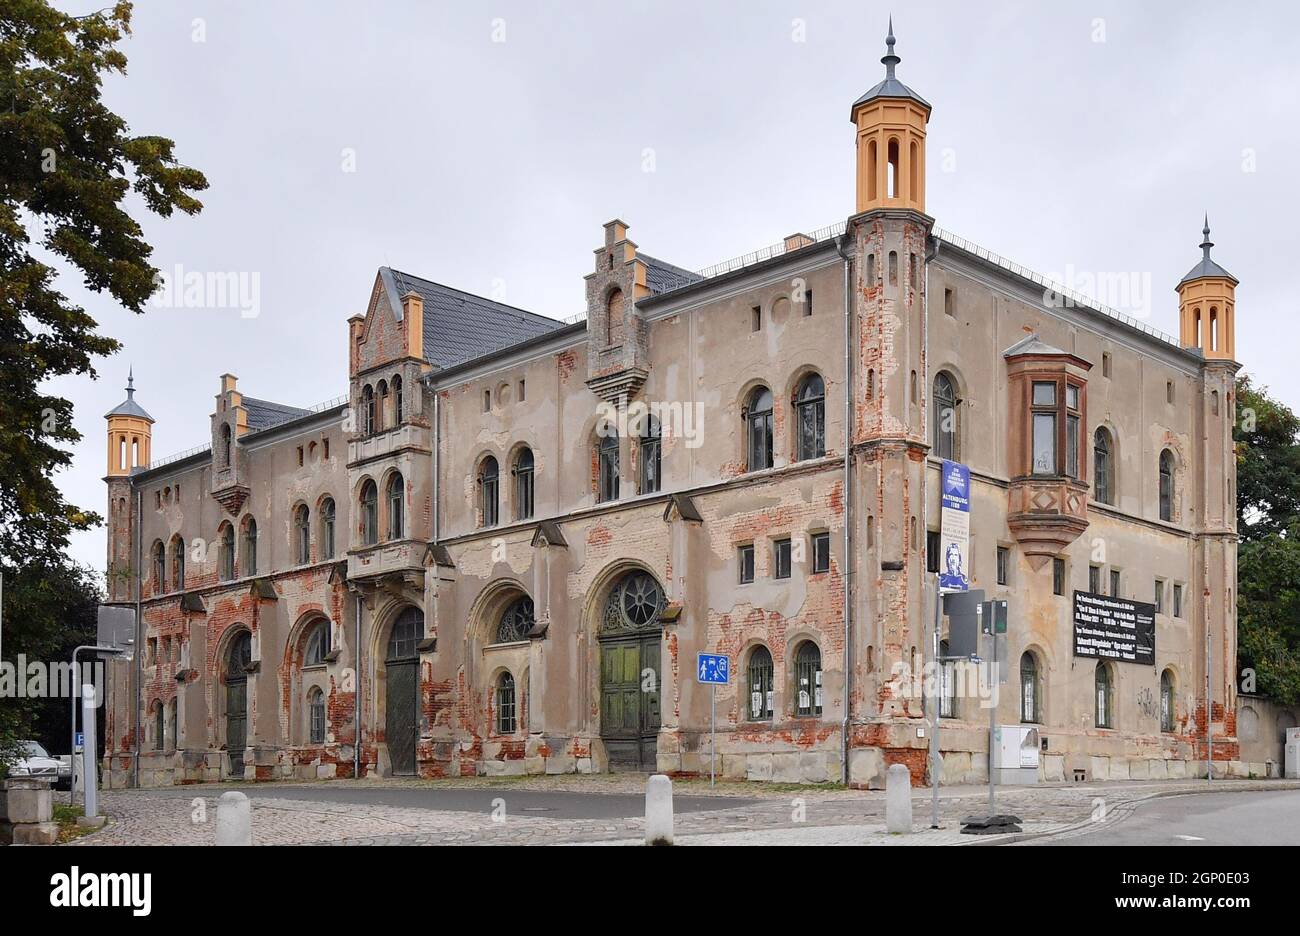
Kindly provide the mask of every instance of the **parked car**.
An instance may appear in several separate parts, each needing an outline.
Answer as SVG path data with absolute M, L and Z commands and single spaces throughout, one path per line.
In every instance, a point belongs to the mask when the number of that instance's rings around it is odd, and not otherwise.
M 49 779 L 60 788 L 70 785 L 72 776 L 70 759 L 66 761 L 52 757 L 40 743 L 28 740 L 20 742 L 21 753 L 20 758 L 9 770 L 9 776 L 15 778 Z

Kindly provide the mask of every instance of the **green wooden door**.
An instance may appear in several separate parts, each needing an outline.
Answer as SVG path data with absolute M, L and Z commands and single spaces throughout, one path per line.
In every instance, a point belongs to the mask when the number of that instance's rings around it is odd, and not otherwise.
M 656 635 L 601 642 L 601 732 L 611 767 L 627 769 L 651 769 L 655 767 L 658 730 L 660 726 L 660 636 Z

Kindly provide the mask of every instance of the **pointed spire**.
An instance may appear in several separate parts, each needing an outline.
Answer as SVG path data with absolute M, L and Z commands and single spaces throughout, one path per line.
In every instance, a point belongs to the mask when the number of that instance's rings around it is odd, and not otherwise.
M 1210 258 L 1210 253 L 1213 243 L 1210 239 L 1210 228 L 1208 222 L 1208 214 L 1206 212 L 1203 230 L 1203 242 L 1199 245 L 1203 251 L 1203 257 L 1207 262 Z
M 896 41 L 893 31 L 891 14 L 889 20 L 888 32 L 886 41 L 887 51 L 885 55 L 881 58 L 881 62 L 886 65 L 887 72 L 886 76 L 886 80 L 891 80 L 895 78 L 895 67 L 902 59 L 896 54 L 894 48 Z
M 128 383 L 126 390 L 129 400 L 133 399 L 134 388 L 133 385 L 133 366 L 129 368 Z

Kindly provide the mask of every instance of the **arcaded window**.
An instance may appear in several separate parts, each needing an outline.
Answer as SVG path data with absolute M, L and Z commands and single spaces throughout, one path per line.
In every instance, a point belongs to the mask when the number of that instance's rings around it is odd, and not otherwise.
M 327 498 L 321 503 L 320 510 L 321 532 L 321 559 L 333 559 L 335 552 L 335 524 L 336 516 L 335 503 L 332 498 Z
M 746 712 L 747 719 L 753 721 L 767 721 L 773 718 L 774 686 L 774 670 L 771 652 L 765 646 L 757 646 L 751 653 L 747 669 L 748 701 Z
M 360 430 L 363 435 L 369 435 L 375 431 L 375 410 L 374 391 L 370 385 L 366 385 L 363 389 L 361 397 L 360 418 Z
M 515 485 L 515 520 L 525 520 L 533 517 L 535 506 L 535 461 L 531 449 L 523 448 L 516 454 L 513 470 Z
M 1110 667 L 1106 662 L 1098 662 L 1095 671 L 1095 726 L 1101 728 L 1113 728 L 1113 700 L 1114 692 L 1113 679 Z
M 810 374 L 802 380 L 797 391 L 795 404 L 797 417 L 797 460 L 804 460 L 825 456 L 825 401 L 824 382 L 818 374 Z
M 773 395 L 766 387 L 758 387 L 751 393 L 748 403 L 743 412 L 746 430 L 748 470 L 753 471 L 773 468 Z
M 660 423 L 652 416 L 647 416 L 640 442 L 639 488 L 641 494 L 657 493 L 661 487 L 661 448 Z
M 933 386 L 933 427 L 932 434 L 933 454 L 940 459 L 958 460 L 958 455 L 958 402 L 956 396 L 955 385 L 950 375 L 945 372 L 939 372 L 935 378 Z
M 184 588 L 185 578 L 185 541 L 176 535 L 172 542 L 172 589 L 178 591 Z
M 1164 521 L 1171 521 L 1173 512 L 1174 486 L 1174 460 L 1172 452 L 1167 449 L 1161 452 L 1159 463 L 1159 518 Z
M 401 539 L 404 535 L 404 480 L 400 474 L 394 473 L 390 478 L 387 485 L 388 523 L 388 540 Z
M 497 643 L 507 643 L 525 640 L 535 623 L 534 606 L 531 597 L 521 596 L 512 602 L 506 609 L 499 620 L 495 637 Z
M 364 545 L 373 545 L 378 542 L 378 505 L 377 486 L 373 480 L 367 480 L 363 485 L 360 498 L 362 526 L 362 539 Z
M 1040 676 L 1037 661 L 1031 652 L 1022 653 L 1020 664 L 1020 718 L 1023 723 L 1041 723 L 1040 699 L 1041 695 Z
M 1113 505 L 1115 494 L 1115 465 L 1113 455 L 1113 441 L 1107 428 L 1099 427 L 1094 434 L 1094 457 L 1095 499 L 1100 503 Z
M 294 541 L 296 561 L 301 565 L 307 564 L 310 560 L 310 527 L 309 510 L 306 505 L 300 505 L 295 512 L 294 524 L 295 528 L 295 537 Z
M 321 620 L 311 625 L 311 629 L 308 635 L 304 657 L 303 666 L 318 666 L 323 665 L 327 662 L 326 658 L 331 651 L 331 626 L 327 620 Z
M 494 456 L 488 456 L 483 461 L 480 467 L 477 481 L 479 490 L 479 506 L 481 514 L 481 526 L 488 527 L 496 525 L 499 521 L 499 466 Z
M 515 679 L 509 671 L 503 671 L 498 678 L 495 695 L 496 709 L 496 730 L 498 734 L 513 734 L 517 728 L 517 713 Z
M 612 426 L 606 426 L 599 437 L 597 445 L 598 478 L 597 495 L 598 502 L 607 502 L 619 499 L 619 437 Z
M 245 577 L 257 575 L 258 561 L 258 533 L 256 521 L 250 517 L 246 522 L 243 536 L 242 573 Z
M 220 544 L 219 565 L 220 577 L 224 582 L 234 579 L 235 553 L 235 544 L 234 529 L 227 523 L 222 529 L 220 535 Z
M 799 716 L 814 716 L 822 714 L 822 672 L 820 651 L 816 644 L 810 641 L 801 644 L 795 656 L 795 714 Z
M 393 400 L 393 419 L 394 425 L 401 425 L 404 418 L 404 408 L 403 385 L 402 379 L 400 375 L 396 375 L 392 378 L 391 385 Z
M 309 721 L 309 743 L 318 744 L 325 742 L 326 713 L 325 696 L 320 687 L 313 687 L 308 691 L 307 702 Z
M 389 395 L 387 381 L 381 380 L 378 384 L 376 390 L 374 431 L 381 431 L 388 425 L 388 417 Z
M 1161 730 L 1165 732 L 1174 732 L 1175 726 L 1174 681 L 1172 672 L 1167 669 L 1161 673 L 1160 690 L 1160 700 Z

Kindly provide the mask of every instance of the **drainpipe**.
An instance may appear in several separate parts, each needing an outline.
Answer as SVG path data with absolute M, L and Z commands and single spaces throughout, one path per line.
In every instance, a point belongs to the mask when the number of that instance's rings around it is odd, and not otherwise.
M 361 729 L 362 687 L 361 621 L 362 611 L 362 598 L 359 590 L 354 592 L 354 650 L 356 674 L 355 679 L 354 722 L 354 780 L 360 779 L 362 737 Z
M 433 424 L 432 479 L 432 541 L 435 545 L 439 539 L 440 504 L 439 499 L 439 456 L 440 434 L 440 409 L 437 391 L 429 384 L 433 392 Z
M 929 234 L 923 258 L 922 335 L 924 366 L 922 370 L 924 383 L 922 387 L 929 387 L 928 373 L 930 364 L 928 340 L 928 277 L 930 264 L 939 253 L 940 242 L 937 237 Z M 931 778 L 932 798 L 932 827 L 938 828 L 938 796 L 941 770 L 940 732 L 938 715 L 939 699 L 935 698 L 932 703 L 934 714 L 929 747 L 930 768 L 934 773 Z M 942 664 L 939 659 L 940 639 L 940 596 L 936 577 L 933 593 L 934 608 L 929 619 L 933 621 L 931 640 L 931 659 L 935 667 L 936 685 L 942 687 Z M 923 462 L 921 520 L 922 529 L 928 533 L 928 454 L 927 460 Z M 929 439 L 928 425 L 930 406 L 925 406 L 922 411 L 922 429 L 924 439 Z M 929 590 L 923 585 L 921 591 L 923 612 L 925 604 L 925 596 Z
M 849 735 L 852 674 L 852 588 L 853 560 L 851 550 L 851 532 L 853 527 L 851 453 L 852 448 L 853 380 L 852 328 L 853 312 L 851 281 L 852 245 L 853 239 L 847 232 L 837 240 L 837 249 L 844 262 L 843 287 L 845 318 L 844 333 L 844 446 L 843 491 L 845 519 L 843 541 L 844 595 L 843 620 L 844 632 L 843 715 L 841 727 L 842 767 L 842 784 L 848 786 L 850 745 Z
M 142 574 L 141 570 L 142 558 L 142 490 L 136 487 L 136 513 L 134 527 L 136 543 L 135 608 L 136 625 L 135 630 L 135 659 L 136 665 L 134 698 L 133 741 L 134 760 L 133 765 L 133 786 L 138 789 L 140 785 L 140 722 L 142 699 L 143 660 L 144 646 L 142 611 Z

